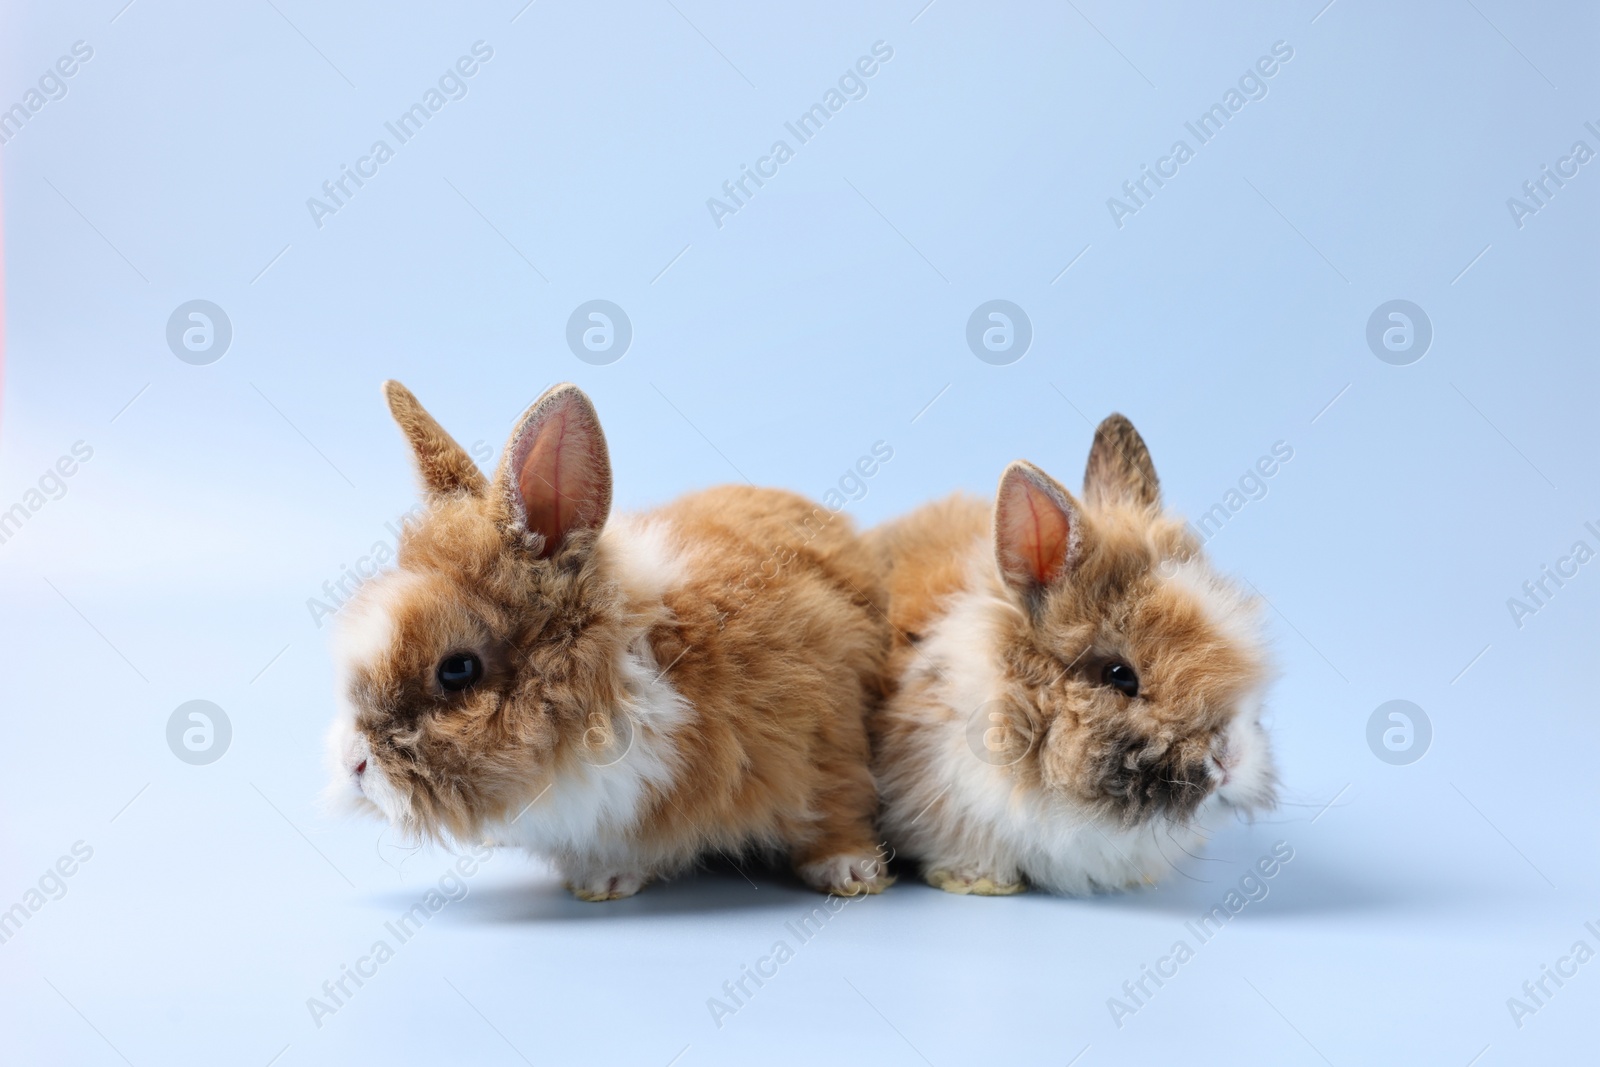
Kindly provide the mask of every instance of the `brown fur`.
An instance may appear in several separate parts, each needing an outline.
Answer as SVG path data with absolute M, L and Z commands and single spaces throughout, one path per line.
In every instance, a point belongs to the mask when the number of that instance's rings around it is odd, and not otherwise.
M 1159 505 L 1160 489 L 1152 458 L 1142 437 L 1125 416 L 1115 413 L 1103 420 L 1095 433 L 1084 476 L 1085 496 L 1090 506 L 1099 506 L 1121 500 L 1139 507 L 1146 508 Z
M 479 469 L 471 459 L 404 386 L 391 380 L 384 385 L 384 393 L 393 417 L 411 446 L 413 457 L 424 491 L 429 494 L 447 494 L 460 491 L 475 493 L 482 492 L 487 483 Z
M 883 595 L 875 567 L 846 520 L 792 493 L 734 486 L 692 494 L 640 518 L 667 524 L 671 541 L 683 549 L 684 578 L 662 593 L 624 567 L 601 532 L 609 507 L 610 475 L 598 422 L 583 395 L 569 385 L 553 388 L 521 421 L 492 485 L 473 484 L 461 465 L 471 461 L 395 382 L 388 395 L 415 451 L 432 506 L 399 545 L 399 582 L 386 591 L 396 631 L 387 653 L 357 669 L 350 683 L 357 723 L 387 775 L 410 793 L 410 827 L 424 834 L 468 839 L 512 818 L 610 739 L 627 694 L 619 664 L 631 647 L 646 651 L 689 709 L 675 735 L 676 767 L 667 786 L 653 787 L 623 845 L 654 874 L 668 873 L 712 851 L 780 850 L 798 866 L 842 855 L 872 855 L 875 803 L 864 717 L 877 698 L 888 645 Z M 466 692 L 446 693 L 433 677 L 440 659 L 464 648 L 481 656 L 486 677 Z M 865 878 L 855 885 L 820 886 L 838 891 L 876 891 L 884 882 Z

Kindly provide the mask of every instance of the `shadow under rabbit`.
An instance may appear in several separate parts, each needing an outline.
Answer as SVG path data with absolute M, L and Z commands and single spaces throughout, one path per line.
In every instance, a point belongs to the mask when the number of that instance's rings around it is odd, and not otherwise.
M 478 886 L 450 908 L 455 921 L 490 924 L 602 921 L 693 915 L 718 912 L 771 910 L 791 912 L 797 903 L 813 903 L 822 897 L 782 868 L 717 860 L 672 878 L 650 884 L 633 897 L 596 903 L 574 898 L 553 873 Z M 397 893 L 392 899 L 396 902 L 406 899 Z

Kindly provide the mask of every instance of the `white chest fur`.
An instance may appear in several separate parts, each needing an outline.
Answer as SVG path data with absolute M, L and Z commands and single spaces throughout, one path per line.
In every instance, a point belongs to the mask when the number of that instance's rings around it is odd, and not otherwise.
M 629 840 L 652 792 L 669 790 L 679 766 L 674 735 L 688 714 L 684 701 L 664 678 L 643 643 L 637 642 L 622 667 L 630 700 L 594 721 L 578 758 L 570 761 L 522 811 L 489 832 L 490 840 L 553 856 L 624 859 L 635 851 Z
M 643 816 L 652 793 L 668 790 L 680 767 L 675 736 L 688 716 L 687 704 L 665 678 L 642 635 L 634 641 L 617 665 L 628 700 L 613 709 L 595 709 L 578 753 L 521 812 L 489 831 L 490 840 L 557 857 L 625 861 L 637 851 L 629 835 Z M 681 580 L 686 562 L 676 549 L 667 526 L 617 515 L 605 530 L 601 544 L 614 563 L 616 576 L 630 598 L 641 604 L 658 603 L 666 590 Z

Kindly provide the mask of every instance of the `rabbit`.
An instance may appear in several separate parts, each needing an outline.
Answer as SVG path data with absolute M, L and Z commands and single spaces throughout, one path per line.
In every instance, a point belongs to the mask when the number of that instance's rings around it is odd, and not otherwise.
M 865 535 L 887 575 L 894 643 L 886 702 L 871 721 L 884 836 L 899 856 L 920 861 L 926 881 L 948 892 L 1003 896 L 1033 886 L 1061 894 L 1085 894 L 1153 883 L 1173 868 L 1170 858 L 1201 843 L 1205 821 L 1231 809 L 1254 813 L 1274 806 L 1277 777 L 1260 714 L 1271 671 L 1257 599 L 1211 569 L 1194 530 L 1163 508 L 1151 454 L 1130 421 L 1114 413 L 1098 426 L 1086 467 L 1083 504 L 1037 466 L 1021 460 L 1005 469 L 994 504 L 960 495 L 931 504 Z
M 340 713 L 330 735 L 335 794 L 358 810 L 381 815 L 410 838 L 520 846 L 553 862 L 573 895 L 585 901 L 619 900 L 710 855 L 785 854 L 806 885 L 838 896 L 878 893 L 891 881 L 874 835 L 876 803 L 865 714 L 879 697 L 889 646 L 885 595 L 871 557 L 846 519 L 791 492 L 740 486 L 707 489 L 640 515 L 611 515 L 612 476 L 605 437 L 590 399 L 570 383 L 549 388 L 518 420 L 491 481 L 401 384 L 384 383 L 387 402 L 413 453 L 428 509 L 403 531 L 394 568 L 365 583 L 339 615 Z

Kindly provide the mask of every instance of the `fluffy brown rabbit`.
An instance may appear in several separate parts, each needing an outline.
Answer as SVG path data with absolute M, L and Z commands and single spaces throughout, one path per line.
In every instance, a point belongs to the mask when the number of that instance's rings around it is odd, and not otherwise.
M 875 760 L 887 840 L 900 856 L 918 859 L 930 883 L 957 893 L 1006 894 L 1032 884 L 1055 892 L 1086 893 L 1154 881 L 1171 869 L 1170 858 L 1199 843 L 1206 822 L 1229 809 L 1262 809 L 1274 803 L 1275 775 L 1259 712 L 1269 672 L 1254 598 L 1212 571 L 1192 530 L 1161 507 L 1157 476 L 1144 442 L 1127 419 L 1113 414 L 1095 432 L 1081 503 L 1037 466 L 1017 461 L 1004 472 L 995 504 L 960 496 L 929 505 L 867 535 L 890 574 L 891 616 L 897 632 L 890 665 L 892 694 L 874 721 Z
M 520 845 L 555 862 L 572 893 L 585 900 L 619 899 L 710 854 L 785 853 L 807 885 L 837 894 L 875 893 L 889 882 L 877 848 L 865 713 L 878 696 L 889 643 L 880 578 L 847 520 L 788 492 L 741 487 L 708 489 L 641 515 L 611 515 L 611 472 L 606 443 L 589 398 L 571 384 L 552 387 L 519 418 L 492 482 L 399 382 L 384 387 L 391 411 L 412 449 L 429 508 L 403 532 L 396 568 L 367 583 L 341 616 L 341 714 L 331 735 L 336 792 L 415 837 Z

